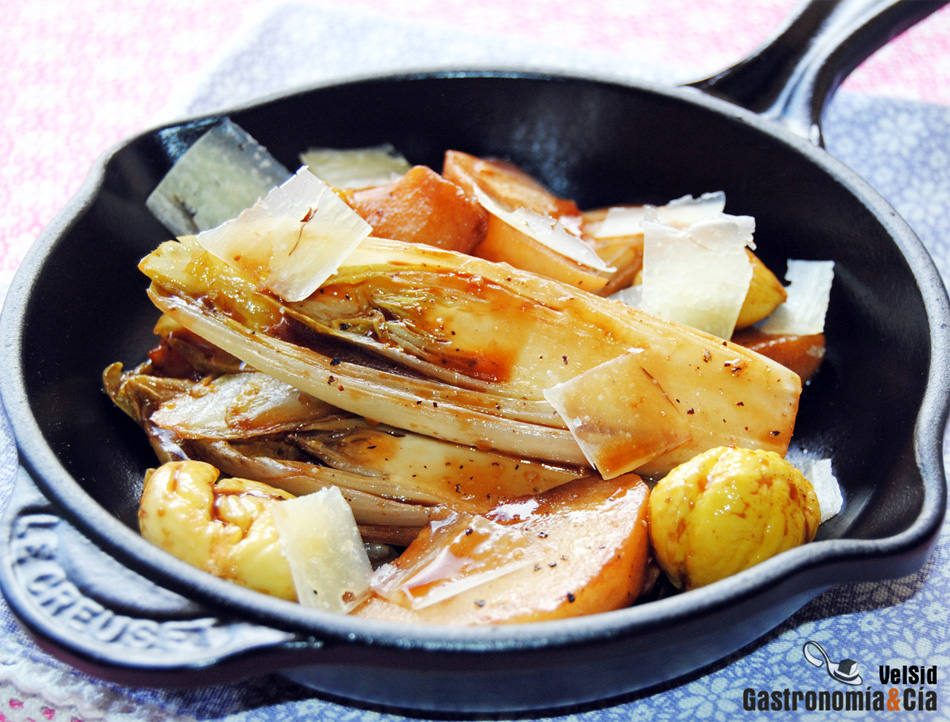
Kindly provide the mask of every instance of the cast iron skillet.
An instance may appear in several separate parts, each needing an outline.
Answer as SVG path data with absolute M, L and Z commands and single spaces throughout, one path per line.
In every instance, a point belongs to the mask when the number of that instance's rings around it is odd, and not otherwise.
M 729 211 L 756 216 L 758 246 L 766 262 L 781 272 L 786 257 L 835 260 L 836 276 L 827 325 L 828 362 L 803 397 L 797 431 L 799 446 L 831 457 L 847 501 L 843 514 L 823 527 L 817 541 L 709 587 L 607 614 L 574 620 L 488 629 L 409 628 L 329 615 L 258 595 L 199 572 L 143 541 L 134 528 L 141 474 L 155 461 L 140 431 L 100 392 L 100 372 L 110 362 L 137 363 L 151 343 L 154 318 L 136 262 L 167 236 L 143 206 L 145 198 L 179 154 L 216 116 L 156 130 L 134 138 L 97 164 L 79 195 L 42 235 L 16 277 L 3 310 L 2 398 L 20 450 L 19 483 L 2 528 L 0 582 L 13 610 L 41 644 L 88 672 L 128 684 L 202 684 L 275 670 L 323 692 L 360 702 L 409 709 L 465 712 L 545 709 L 609 698 L 667 681 L 716 661 L 764 634 L 824 590 L 836 584 L 898 577 L 919 570 L 935 543 L 946 503 L 941 443 L 948 410 L 948 305 L 945 290 L 929 258 L 912 232 L 871 188 L 816 145 L 822 107 L 848 72 L 884 42 L 941 6 L 941 2 L 820 2 L 807 7 L 763 50 L 716 78 L 678 89 L 517 72 L 447 72 L 380 77 L 309 89 L 228 113 L 290 168 L 307 145 L 350 147 L 392 142 L 414 162 L 439 167 L 445 148 L 509 158 L 585 208 L 636 201 L 652 202 L 719 189 L 726 191 Z

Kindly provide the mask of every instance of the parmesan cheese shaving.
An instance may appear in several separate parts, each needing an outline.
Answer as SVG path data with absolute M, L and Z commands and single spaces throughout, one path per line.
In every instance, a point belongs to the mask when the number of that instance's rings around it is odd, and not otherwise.
M 565 422 L 589 462 L 607 479 L 633 470 L 691 438 L 690 428 L 676 407 L 656 381 L 641 366 L 641 349 L 634 349 L 616 358 L 603 363 L 565 382 L 544 390 L 544 396 Z
M 834 261 L 817 261 L 789 260 L 785 277 L 789 284 L 787 288 L 787 300 L 760 324 L 760 330 L 769 334 L 788 334 L 805 335 L 823 333 L 826 313 L 829 305 L 830 295 L 834 274 Z
M 603 221 L 588 228 L 588 234 L 598 239 L 639 235 L 644 232 L 643 225 L 647 221 L 682 228 L 704 219 L 713 217 L 723 213 L 725 206 L 725 194 L 720 191 L 704 194 L 697 199 L 690 195 L 680 197 L 663 206 L 621 206 L 609 208 Z
M 346 149 L 312 148 L 300 155 L 301 162 L 309 167 L 310 171 L 334 188 L 361 189 L 391 183 L 406 173 L 411 167 L 407 159 L 390 144 L 364 148 Z
M 303 605 L 328 611 L 348 613 L 369 595 L 372 568 L 351 510 L 338 487 L 333 486 L 307 495 L 271 504 L 270 508 L 285 556 L 289 562 L 299 601 Z
M 392 602 L 411 609 L 422 609 L 452 598 L 511 574 L 535 563 L 531 542 L 519 527 L 499 524 L 482 516 L 464 513 L 451 513 L 444 519 L 431 522 L 415 544 L 396 561 L 378 569 L 371 581 L 373 592 Z
M 597 239 L 615 238 L 642 235 L 644 222 L 660 222 L 657 211 L 657 207 L 649 205 L 642 206 L 621 206 L 608 208 L 605 218 L 598 223 L 592 223 L 587 228 L 587 233 Z
M 745 249 L 753 246 L 754 218 L 720 214 L 692 224 L 684 229 L 653 223 L 644 223 L 643 293 L 642 310 L 668 320 L 682 323 L 723 338 L 731 337 L 753 275 L 753 268 Z
M 294 176 L 236 218 L 198 235 L 196 240 L 208 251 L 245 274 L 286 301 L 300 301 L 308 297 L 332 274 L 355 247 L 371 233 L 371 227 L 324 183 L 305 168 L 301 168 Z
M 825 458 L 815 458 L 802 451 L 795 451 L 790 449 L 787 460 L 802 473 L 812 486 L 818 499 L 820 511 L 820 524 L 839 514 L 843 506 L 843 495 L 836 477 L 833 472 L 831 459 Z
M 634 308 L 642 308 L 643 302 L 643 287 L 640 283 L 619 290 L 607 297 L 612 300 L 616 300 Z
M 474 189 L 478 201 L 487 211 L 514 228 L 554 251 L 580 264 L 600 271 L 611 272 L 615 270 L 606 264 L 589 244 L 569 230 L 571 222 L 553 218 L 524 207 L 511 211 L 504 208 L 476 185 Z
M 175 163 L 146 201 L 146 206 L 175 237 L 197 233 L 217 226 L 249 207 L 276 185 L 286 180 L 292 174 L 262 146 L 232 121 L 225 119 L 198 139 Z

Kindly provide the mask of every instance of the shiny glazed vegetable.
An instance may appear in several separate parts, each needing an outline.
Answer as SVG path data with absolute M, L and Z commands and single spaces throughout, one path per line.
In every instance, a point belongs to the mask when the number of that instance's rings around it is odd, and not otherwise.
M 139 267 L 151 281 L 149 296 L 162 314 L 155 330 L 160 339 L 147 361 L 128 371 L 115 363 L 103 373 L 104 387 L 116 404 L 143 427 L 163 467 L 149 474 L 142 502 L 142 533 L 193 565 L 270 594 L 310 604 L 330 598 L 336 611 L 402 622 L 472 624 L 525 622 L 606 611 L 633 603 L 654 582 L 652 555 L 675 584 L 688 588 L 720 578 L 815 536 L 810 522 L 773 545 L 766 521 L 749 521 L 749 542 L 737 547 L 715 533 L 699 558 L 687 547 L 701 537 L 668 531 L 703 523 L 692 502 L 716 496 L 693 466 L 711 449 L 734 448 L 778 460 L 752 483 L 739 463 L 730 481 L 738 499 L 756 486 L 787 489 L 813 500 L 807 480 L 791 484 L 783 457 L 792 438 L 802 384 L 820 364 L 824 336 L 812 331 L 810 346 L 786 331 L 781 363 L 729 337 L 782 309 L 787 290 L 752 252 L 752 218 L 725 215 L 723 194 L 680 199 L 660 207 L 630 206 L 581 212 L 572 201 L 556 197 L 513 164 L 449 151 L 442 172 L 407 164 L 388 148 L 347 154 L 316 150 L 306 156 L 333 170 L 333 189 L 304 168 L 252 207 L 214 228 L 188 229 L 144 258 Z M 701 317 L 716 333 L 677 320 L 682 296 L 669 305 L 654 290 L 698 269 L 702 277 L 693 284 L 709 307 Z M 363 539 L 363 560 L 333 574 L 315 533 L 325 525 L 337 539 Z M 324 521 L 309 523 L 305 513 L 281 533 L 273 517 L 332 490 L 347 510 L 343 515 L 315 506 Z M 173 493 L 167 481 L 184 475 L 191 479 Z M 703 569 L 682 568 L 682 550 Z M 658 495 L 670 500 L 664 513 L 653 509 Z M 702 485 L 692 496 L 671 489 Z M 260 564 L 281 579 L 261 579 Z M 241 542 L 232 528 L 256 533 Z M 655 528 L 648 534 L 648 498 Z
M 152 282 L 150 296 L 156 306 L 182 325 L 258 369 L 339 408 L 387 424 L 459 443 L 558 463 L 583 464 L 586 459 L 569 427 L 603 415 L 596 387 L 582 393 L 586 406 L 569 419 L 560 418 L 542 392 L 627 354 L 634 372 L 626 378 L 646 397 L 664 396 L 661 408 L 644 410 L 643 417 L 620 408 L 621 428 L 591 429 L 603 434 L 669 430 L 670 442 L 600 472 L 611 475 L 636 469 L 660 474 L 712 445 L 733 444 L 785 451 L 791 438 L 801 385 L 799 377 L 780 365 L 729 342 L 513 268 L 425 246 L 369 238 L 328 281 L 304 301 L 288 304 L 264 293 L 189 238 L 164 244 L 141 263 Z M 688 420 L 689 436 L 681 435 L 682 425 Z
M 168 463 L 146 474 L 139 512 L 139 524 L 142 535 L 153 543 L 192 565 L 251 589 L 292 601 L 297 599 L 289 567 L 284 556 L 268 502 L 291 499 L 292 495 L 264 484 L 244 479 L 218 479 L 218 471 L 210 465 L 189 461 Z
M 733 448 L 714 448 L 677 467 L 653 488 L 649 506 L 652 545 L 659 565 L 676 586 L 690 589 L 712 583 L 750 567 L 783 551 L 814 540 L 821 517 L 819 502 L 813 487 L 800 471 L 773 452 Z

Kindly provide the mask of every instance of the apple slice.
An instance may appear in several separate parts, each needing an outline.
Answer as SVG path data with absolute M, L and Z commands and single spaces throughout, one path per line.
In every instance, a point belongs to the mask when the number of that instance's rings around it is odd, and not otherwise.
M 537 213 L 557 218 L 564 216 L 580 216 L 580 211 L 574 201 L 556 196 L 530 175 L 512 163 L 497 159 L 481 158 L 456 150 L 450 150 L 445 153 L 442 174 L 444 178 L 457 184 L 474 199 L 476 187 L 510 209 L 527 208 Z
M 572 617 L 618 609 L 633 603 L 642 588 L 647 564 L 646 484 L 634 473 L 606 481 L 596 476 L 578 479 L 536 496 L 527 496 L 500 504 L 484 516 L 454 513 L 429 525 L 397 560 L 378 569 L 373 576 L 371 597 L 352 613 L 358 616 L 397 622 L 463 625 L 531 622 Z
M 374 235 L 403 241 L 423 243 L 464 253 L 468 253 L 484 239 L 488 221 L 488 213 L 456 184 L 443 178 L 428 167 L 415 165 L 404 176 L 389 184 L 358 190 L 352 193 L 351 206 L 372 226 Z
M 472 254 L 489 261 L 500 263 L 507 263 L 515 267 L 597 294 L 608 283 L 608 277 L 563 255 L 523 233 L 496 216 L 489 214 L 485 238 L 472 250 Z
M 450 150 L 445 153 L 442 176 L 462 188 L 468 196 L 479 201 L 489 211 L 487 231 L 484 238 L 472 251 L 473 255 L 495 262 L 501 262 L 593 292 L 599 291 L 608 281 L 597 269 L 578 261 L 571 253 L 564 255 L 565 245 L 595 259 L 595 265 L 601 265 L 601 260 L 593 250 L 585 247 L 585 241 L 566 230 L 570 227 L 579 226 L 582 218 L 575 202 L 556 196 L 531 176 L 511 163 L 495 159 L 483 159 L 458 151 Z M 534 231 L 528 232 L 524 224 L 500 217 L 498 211 L 507 216 L 520 213 L 533 220 Z M 535 234 L 541 228 L 541 236 L 555 242 L 553 246 L 541 241 Z M 551 228 L 544 228 L 547 220 Z
M 737 344 L 768 357 L 793 371 L 800 376 L 803 384 L 810 380 L 822 363 L 825 355 L 825 337 L 823 333 L 801 335 L 791 334 L 768 334 L 755 327 L 750 327 L 736 332 L 731 340 Z

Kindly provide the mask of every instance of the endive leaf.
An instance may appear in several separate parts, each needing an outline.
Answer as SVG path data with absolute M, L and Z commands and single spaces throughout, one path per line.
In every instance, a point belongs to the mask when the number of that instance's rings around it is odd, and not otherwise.
M 154 424 L 174 432 L 181 438 L 202 438 L 239 439 L 297 429 L 334 412 L 334 408 L 262 373 L 242 373 L 227 375 L 190 385 L 187 390 L 164 402 L 148 419 Z
M 640 473 L 659 473 L 711 446 L 729 444 L 784 452 L 791 437 L 801 386 L 797 376 L 774 362 L 721 339 L 508 266 L 436 248 L 369 237 L 358 245 L 332 277 L 304 301 L 290 305 L 260 291 L 234 271 L 225 271 L 191 242 L 165 243 L 140 265 L 152 280 L 151 299 L 178 322 L 256 368 L 342 409 L 392 426 L 461 443 L 561 463 L 586 464 L 585 457 L 561 419 L 543 397 L 543 391 L 634 349 L 643 349 L 643 365 L 678 411 L 688 417 L 692 439 L 644 464 Z M 469 306 L 469 298 L 489 299 L 482 306 Z M 477 371 L 469 376 L 466 358 Z

